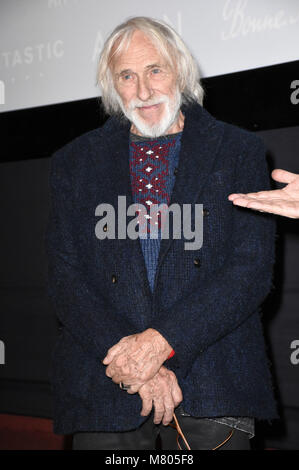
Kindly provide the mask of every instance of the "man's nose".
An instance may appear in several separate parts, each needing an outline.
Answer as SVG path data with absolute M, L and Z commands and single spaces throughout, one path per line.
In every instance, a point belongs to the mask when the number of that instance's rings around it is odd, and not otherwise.
M 137 90 L 137 95 L 139 99 L 143 101 L 147 101 L 152 95 L 152 91 L 151 87 L 150 82 L 147 77 L 140 77 L 139 79 L 138 77 Z

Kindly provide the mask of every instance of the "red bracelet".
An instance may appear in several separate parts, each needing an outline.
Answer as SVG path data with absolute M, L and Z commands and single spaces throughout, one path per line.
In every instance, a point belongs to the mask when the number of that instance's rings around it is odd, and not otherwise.
M 172 350 L 167 359 L 167 360 L 174 356 L 175 354 L 175 352 L 176 351 Z

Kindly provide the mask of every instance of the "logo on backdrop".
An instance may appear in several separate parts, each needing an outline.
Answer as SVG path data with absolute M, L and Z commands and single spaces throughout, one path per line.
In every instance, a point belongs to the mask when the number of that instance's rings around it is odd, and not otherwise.
M 227 27 L 225 31 L 222 31 L 221 36 L 222 40 L 234 39 L 241 36 L 246 36 L 249 34 L 270 30 L 279 30 L 285 27 L 290 26 L 299 22 L 299 13 L 295 16 L 290 15 L 287 11 L 280 9 L 271 15 L 267 14 L 268 15 L 259 16 L 249 15 L 246 9 L 249 0 L 227 0 L 223 8 L 222 13 L 223 20 L 227 23 Z
M 5 363 L 5 347 L 4 342 L 0 340 L 0 365 L 4 365 Z
M 21 49 L 16 49 L 0 52 L 0 69 L 12 71 L 12 75 L 10 78 L 10 82 L 14 84 L 21 81 L 28 81 L 37 76 L 41 79 L 46 76 L 42 68 L 42 64 L 55 60 L 60 60 L 64 55 L 64 42 L 59 39 L 53 41 L 35 44 L 33 45 L 27 46 Z M 4 83 L 0 81 L 0 104 L 4 104 Z M 16 72 L 20 68 L 25 73 Z M 13 75 L 15 71 L 16 76 Z
M 291 93 L 290 97 L 290 100 L 292 104 L 297 105 L 299 102 L 299 80 L 293 80 L 291 83 L 290 88 L 295 90 Z
M 64 44 L 62 40 L 58 39 L 58 40 L 35 44 L 33 45 L 27 46 L 22 49 L 15 49 L 8 51 L 3 51 L 1 54 L 1 68 L 13 68 L 18 66 L 29 65 L 33 63 L 41 63 L 49 60 L 56 59 L 60 59 L 64 54 Z
M 293 351 L 290 356 L 290 361 L 292 365 L 298 365 L 299 363 L 299 340 L 293 340 L 290 345 L 290 347 Z

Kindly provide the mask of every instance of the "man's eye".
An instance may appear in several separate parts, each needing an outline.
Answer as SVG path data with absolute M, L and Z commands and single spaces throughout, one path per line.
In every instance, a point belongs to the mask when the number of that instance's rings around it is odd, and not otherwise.
M 154 74 L 158 74 L 162 71 L 160 69 L 156 68 L 157 69 L 153 69 L 152 72 Z
M 120 80 L 123 81 L 127 81 L 127 82 L 132 80 L 133 79 L 133 75 L 129 73 L 125 73 L 127 74 L 121 74 L 119 77 Z

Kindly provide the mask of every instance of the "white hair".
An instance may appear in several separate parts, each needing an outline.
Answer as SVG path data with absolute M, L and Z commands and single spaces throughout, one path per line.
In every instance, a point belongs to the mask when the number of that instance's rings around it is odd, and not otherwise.
M 110 69 L 111 60 L 129 46 L 132 36 L 135 31 L 141 31 L 150 39 L 157 50 L 166 60 L 177 73 L 178 85 L 182 94 L 182 103 L 186 103 L 194 101 L 203 104 L 204 91 L 200 83 L 200 76 L 197 63 L 189 50 L 181 38 L 174 29 L 162 21 L 147 17 L 133 17 L 116 27 L 107 39 L 100 55 L 97 71 L 97 79 L 96 84 L 100 86 L 102 91 L 102 101 L 105 111 L 109 114 L 118 114 L 122 112 L 114 85 L 112 73 Z

